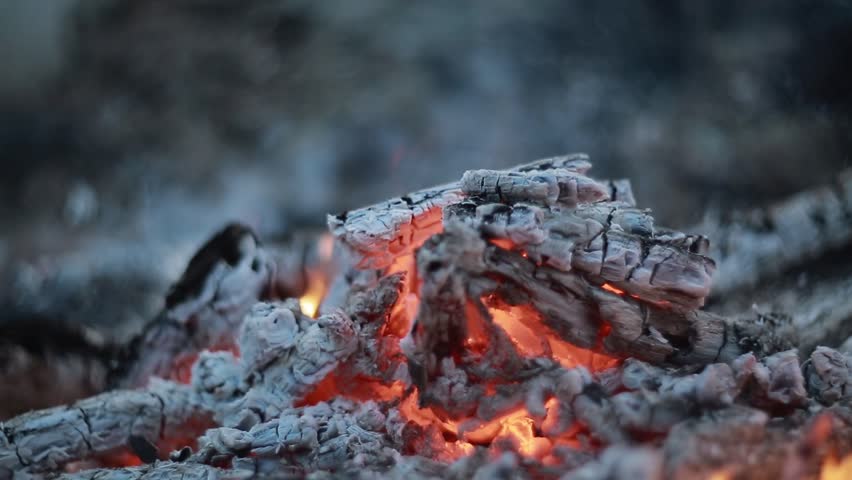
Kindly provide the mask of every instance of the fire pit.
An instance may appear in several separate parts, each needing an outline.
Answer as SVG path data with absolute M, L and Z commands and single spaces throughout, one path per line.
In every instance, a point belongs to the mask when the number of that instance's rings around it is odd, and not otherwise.
M 761 283 L 852 242 L 852 174 L 839 175 L 836 185 L 803 193 L 773 207 L 729 218 L 709 219 L 692 234 L 660 228 L 647 210 L 636 208 L 629 181 L 590 179 L 588 158 L 579 154 L 541 160 L 504 171 L 470 170 L 458 181 L 328 218 L 329 233 L 297 238 L 285 246 L 264 246 L 247 227 L 230 225 L 204 245 L 167 296 L 165 310 L 108 362 L 108 391 L 70 405 L 26 413 L 4 422 L 0 431 L 0 473 L 13 478 L 135 479 L 148 478 L 455 478 L 636 479 L 852 478 L 852 359 L 841 346 L 850 307 L 836 296 L 849 282 L 842 278 L 798 296 L 805 311 L 785 315 L 752 310 L 728 316 L 703 310 L 713 283 L 727 296 L 759 294 Z

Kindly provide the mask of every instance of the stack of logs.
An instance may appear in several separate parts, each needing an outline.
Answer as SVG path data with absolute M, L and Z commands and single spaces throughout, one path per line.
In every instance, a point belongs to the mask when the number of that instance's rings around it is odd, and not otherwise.
M 108 391 L 73 404 L 19 415 L 0 425 L 0 474 L 23 479 L 42 475 L 81 479 L 304 477 L 318 478 L 678 478 L 815 478 L 824 467 L 852 450 L 852 355 L 819 344 L 838 346 L 850 334 L 834 316 L 825 332 L 842 338 L 803 332 L 800 318 L 754 310 L 730 317 L 703 310 L 714 277 L 724 293 L 754 287 L 764 275 L 774 275 L 852 242 L 852 175 L 841 176 L 834 187 L 804 193 L 784 204 L 735 219 L 708 218 L 701 230 L 723 240 L 714 250 L 707 238 L 656 227 L 648 210 L 637 209 L 629 181 L 595 181 L 586 175 L 591 165 L 583 154 L 541 160 L 504 171 L 470 170 L 458 181 L 329 218 L 335 256 L 320 255 L 316 242 L 297 241 L 286 249 L 263 246 L 248 228 L 228 226 L 203 246 L 167 297 L 165 310 L 109 360 Z M 296 297 L 307 288 L 308 269 L 321 269 L 329 286 L 316 319 L 302 310 Z

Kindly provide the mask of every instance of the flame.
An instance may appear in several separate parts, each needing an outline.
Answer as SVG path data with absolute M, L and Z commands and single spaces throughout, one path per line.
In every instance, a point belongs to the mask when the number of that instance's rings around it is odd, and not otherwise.
M 299 303 L 302 313 L 310 317 L 315 318 L 319 309 L 320 304 L 328 289 L 328 283 L 325 275 L 320 270 L 310 270 L 307 272 L 308 284 L 307 289 L 299 299 Z
M 299 303 L 301 311 L 306 315 L 314 318 L 318 310 L 321 297 L 317 292 L 309 292 L 299 298 Z
M 852 479 L 852 455 L 845 456 L 842 460 L 838 460 L 834 455 L 829 455 L 824 462 L 820 475 L 820 480 L 847 480 Z
M 318 265 L 314 268 L 307 269 L 306 273 L 307 281 L 307 286 L 305 291 L 299 299 L 299 303 L 302 313 L 313 318 L 317 315 L 320 305 L 327 292 L 329 284 L 328 278 L 333 254 L 334 244 L 334 238 L 329 234 L 325 234 L 318 239 L 317 252 L 319 258 Z

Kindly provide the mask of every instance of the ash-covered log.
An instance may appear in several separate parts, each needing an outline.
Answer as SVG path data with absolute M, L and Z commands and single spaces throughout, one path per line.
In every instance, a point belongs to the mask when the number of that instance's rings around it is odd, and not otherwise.
M 333 258 L 320 239 L 299 253 L 281 256 L 241 226 L 229 226 L 202 248 L 168 298 L 165 312 L 145 330 L 114 372 L 114 384 L 143 388 L 111 391 L 66 407 L 31 412 L 0 425 L 0 468 L 21 478 L 46 473 L 78 479 L 297 477 L 326 478 L 646 478 L 765 478 L 785 472 L 811 477 L 836 456 L 852 451 L 852 442 L 843 440 L 852 429 L 852 358 L 846 352 L 823 347 L 802 349 L 794 318 L 751 311 L 730 318 L 702 310 L 716 267 L 708 238 L 657 227 L 649 211 L 637 209 L 628 181 L 593 181 L 586 156 L 576 155 L 542 160 L 503 171 L 470 170 L 458 181 L 329 218 L 329 226 L 340 247 Z M 312 247 L 326 252 L 320 291 L 315 289 L 305 253 Z M 130 454 L 147 465 L 111 470 L 117 459 Z M 840 243 L 843 229 L 834 214 L 824 224 L 838 232 L 831 242 Z M 185 358 L 193 365 L 189 376 L 173 375 Z M 768 460 L 764 473 L 753 460 L 762 454 Z
M 814 260 L 822 255 L 852 244 L 852 171 L 847 170 L 839 173 L 833 183 L 797 194 L 781 202 L 767 207 L 721 215 L 710 215 L 700 224 L 692 227 L 692 231 L 700 232 L 714 240 L 709 254 L 717 261 L 718 271 L 714 281 L 714 293 L 720 297 L 738 290 L 752 288 L 758 281 L 781 273 L 794 266 Z

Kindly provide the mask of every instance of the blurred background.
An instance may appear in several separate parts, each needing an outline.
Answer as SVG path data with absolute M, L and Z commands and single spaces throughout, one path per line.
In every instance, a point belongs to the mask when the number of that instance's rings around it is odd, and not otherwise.
M 0 318 L 32 313 L 94 325 L 135 326 L 161 308 L 164 291 L 179 275 L 194 250 L 227 220 L 245 221 L 267 239 L 324 224 L 324 213 L 348 209 L 458 177 L 465 169 L 504 167 L 547 156 L 582 150 L 592 155 L 595 177 L 631 177 L 640 206 L 653 208 L 660 223 L 680 227 L 698 222 L 708 211 L 764 204 L 795 191 L 827 181 L 850 163 L 852 115 L 852 1 L 749 2 L 722 0 L 700 2 L 512 0 L 402 2 L 390 0 L 3 0 L 0 4 L 0 150 L 3 159 L 0 180 Z

